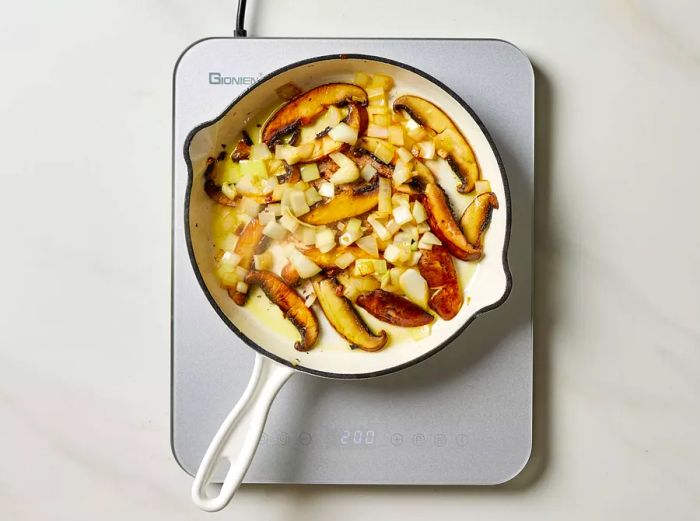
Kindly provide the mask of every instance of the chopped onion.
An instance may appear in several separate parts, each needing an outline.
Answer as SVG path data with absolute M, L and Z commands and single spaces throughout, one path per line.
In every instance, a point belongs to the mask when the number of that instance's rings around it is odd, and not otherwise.
M 295 238 L 299 241 L 305 246 L 311 246 L 315 245 L 316 239 L 316 233 L 315 229 L 304 226 L 299 226 L 294 233 Z
M 381 141 L 377 145 L 372 153 L 378 159 L 384 163 L 387 164 L 391 163 L 393 160 L 395 152 L 395 147 L 388 142 Z
M 379 126 L 388 127 L 391 123 L 391 118 L 389 114 L 383 113 L 378 114 L 374 114 L 371 119 L 371 122 Z M 391 141 L 391 130 L 389 127 L 389 138 Z
M 251 160 L 242 160 L 239 162 L 241 175 L 243 176 L 260 177 L 258 178 L 266 177 L 268 174 L 266 166 L 264 161 L 260 160 Z
M 329 156 L 340 168 L 332 175 L 330 181 L 335 185 L 347 183 L 357 180 L 359 177 L 359 171 L 355 162 L 345 155 L 339 152 L 331 153 Z
M 261 190 L 259 184 L 259 178 L 254 178 L 249 175 L 245 175 L 236 183 L 236 187 L 237 191 L 246 194 L 260 194 Z
M 327 126 L 334 127 L 340 123 L 343 117 L 339 108 L 335 106 L 331 105 L 328 109 L 325 116 L 325 122 L 326 128 Z
M 377 213 L 380 215 L 390 215 L 392 208 L 392 200 L 391 202 L 392 191 L 391 180 L 381 177 L 379 178 L 378 193 L 378 206 Z
M 316 163 L 308 163 L 300 166 L 300 171 L 301 177 L 303 181 L 308 182 L 320 178 L 320 175 L 318 167 Z
M 377 172 L 376 168 L 374 168 L 370 163 L 366 163 L 360 171 L 360 174 L 362 178 L 366 181 L 368 181 L 372 179 Z
M 408 299 L 421 306 L 424 308 L 427 307 L 428 295 L 428 286 L 426 281 L 415 268 L 408 268 L 400 277 L 399 282 L 402 290 Z
M 427 213 L 425 207 L 418 201 L 414 201 L 412 208 L 412 214 L 415 221 L 418 224 L 425 222 L 427 219 Z
M 374 231 L 381 240 L 386 241 L 390 239 L 391 235 L 384 225 L 382 224 L 376 216 L 372 215 L 367 218 L 368 222 L 372 227 Z
M 366 130 L 366 135 L 369 137 L 373 137 L 383 139 L 387 139 L 389 136 L 389 132 L 388 128 L 384 126 L 380 126 L 373 123 L 369 123 Z
M 266 208 L 258 214 L 258 219 L 261 224 L 265 225 L 270 222 L 270 221 L 275 220 L 275 216 L 273 212 L 269 208 Z
M 405 163 L 409 163 L 413 160 L 413 156 L 410 151 L 403 147 L 398 147 L 400 148 L 397 148 L 396 152 L 400 159 L 402 159 Z
M 240 292 L 241 293 L 247 293 L 248 289 L 248 284 L 242 281 L 239 281 L 236 286 L 236 291 Z
M 373 88 L 378 87 L 385 91 L 389 91 L 393 86 L 393 79 L 389 76 L 381 74 L 373 74 L 372 77 L 369 88 Z
M 402 225 L 411 221 L 412 221 L 413 217 L 410 210 L 408 206 L 401 205 L 394 208 L 392 212 L 393 217 L 397 224 Z
M 287 234 L 287 229 L 281 225 L 276 221 L 275 220 L 268 222 L 263 229 L 263 234 L 273 239 L 277 240 L 281 240 L 285 238 Z
M 292 233 L 296 231 L 299 226 L 299 222 L 290 215 L 285 213 L 279 220 L 279 224 Z
M 232 200 L 237 196 L 237 192 L 234 184 L 232 183 L 225 183 L 221 185 L 221 190 L 224 195 L 228 198 Z
M 387 222 L 386 227 L 387 230 L 392 236 L 398 232 L 400 228 L 400 225 L 392 218 Z
M 408 263 L 411 267 L 417 265 L 422 255 L 421 251 L 411 252 L 411 257 Z
M 322 198 L 317 190 L 312 186 L 305 190 L 304 193 L 307 204 L 311 206 L 318 202 L 322 200 Z
M 373 86 L 365 89 L 368 97 L 370 100 L 382 99 L 386 96 L 385 91 L 381 86 Z
M 301 278 L 309 278 L 317 274 L 321 271 L 321 268 L 309 258 L 304 255 L 301 252 L 297 251 L 290 256 L 290 260 L 292 264 Z
M 401 262 L 402 254 L 402 250 L 397 246 L 393 244 L 389 244 L 384 251 L 384 258 L 391 263 L 396 264 Z
M 408 194 L 402 193 L 396 193 L 392 195 L 392 203 L 394 207 L 400 206 L 404 206 L 409 207 L 410 205 L 410 199 Z
M 319 185 L 318 192 L 321 196 L 330 198 L 334 196 L 335 192 L 335 185 L 330 182 L 324 182 Z
M 433 233 L 428 231 L 423 234 L 418 242 L 418 249 L 424 249 L 431 250 L 434 245 L 440 245 L 442 244 L 440 240 Z
M 250 150 L 249 157 L 250 160 L 263 160 L 267 159 L 272 158 L 272 154 L 268 147 L 265 143 L 261 143 L 252 145 Z
M 355 263 L 354 275 L 359 276 L 372 275 L 375 271 L 375 265 L 372 259 L 358 259 Z
M 262 187 L 261 192 L 264 194 L 269 194 L 273 192 L 275 187 L 279 185 L 277 178 L 278 177 L 272 176 L 265 178 L 262 182 Z
M 339 268 L 344 269 L 346 268 L 355 261 L 354 255 L 350 252 L 345 252 L 337 257 L 336 258 L 335 263 Z
M 398 146 L 404 146 L 404 138 L 403 129 L 401 125 L 390 125 L 388 131 L 388 138 L 391 143 Z
M 420 157 L 424 158 L 429 160 L 434 158 L 436 152 L 435 149 L 435 143 L 431 140 L 429 141 L 423 141 L 418 143 Z
M 273 257 L 270 251 L 267 251 L 260 254 L 253 256 L 255 270 L 268 270 L 272 268 L 273 264 Z
M 341 122 L 331 129 L 328 134 L 334 141 L 339 142 L 345 143 L 353 145 L 357 142 L 358 136 L 358 129 L 352 127 L 346 123 Z
M 304 192 L 298 190 L 288 191 L 288 203 L 291 210 L 295 216 L 300 216 L 305 214 L 309 212 L 310 208 L 307 203 L 306 198 Z
M 316 231 L 315 243 L 316 247 L 323 253 L 329 252 L 331 250 L 335 247 L 335 233 L 330 228 L 324 228 L 317 232 Z
M 267 205 L 266 210 L 270 211 L 274 216 L 278 217 L 282 215 L 282 211 L 281 204 L 277 203 L 275 204 L 271 204 Z
M 239 280 L 244 280 L 248 274 L 248 270 L 240 266 L 237 266 L 234 271 Z
M 409 163 L 405 162 L 403 159 L 399 159 L 396 164 L 392 176 L 392 180 L 393 184 L 397 187 L 401 185 L 407 181 L 414 176 L 412 169 Z M 402 148 L 401 150 L 406 150 Z
M 379 254 L 377 242 L 374 236 L 370 235 L 362 237 L 356 241 L 357 246 L 359 247 L 368 254 L 375 257 Z
M 239 204 L 239 209 L 245 214 L 251 217 L 257 216 L 260 210 L 261 205 L 254 200 L 247 197 L 243 197 Z
M 369 84 L 370 79 L 369 75 L 363 72 L 356 72 L 354 75 L 353 83 L 359 86 L 364 88 L 365 87 Z
M 220 261 L 220 264 L 225 264 L 229 266 L 233 267 L 237 266 L 241 259 L 240 255 L 229 251 L 225 251 Z

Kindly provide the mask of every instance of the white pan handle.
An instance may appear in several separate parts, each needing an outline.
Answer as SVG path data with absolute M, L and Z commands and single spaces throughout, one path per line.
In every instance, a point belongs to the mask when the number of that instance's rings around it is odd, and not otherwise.
M 249 467 L 258 445 L 272 403 L 279 390 L 295 371 L 256 353 L 254 369 L 245 392 L 219 429 L 207 450 L 195 477 L 192 489 L 192 498 L 195 504 L 203 510 L 212 512 L 220 510 L 226 506 L 233 496 Z M 210 498 L 207 494 L 207 487 L 216 469 L 222 460 L 228 460 L 230 465 L 218 495 Z

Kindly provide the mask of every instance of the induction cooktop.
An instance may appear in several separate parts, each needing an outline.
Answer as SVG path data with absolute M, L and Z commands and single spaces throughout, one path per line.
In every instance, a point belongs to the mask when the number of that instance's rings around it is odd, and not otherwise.
M 219 318 L 201 290 L 188 258 L 184 230 L 184 202 L 187 180 L 183 141 L 194 127 L 219 115 L 238 95 L 264 75 L 290 63 L 315 56 L 352 53 L 385 57 L 417 67 L 445 83 L 470 105 L 489 130 L 504 162 L 512 198 L 512 226 L 509 259 L 514 284 L 509 300 L 496 311 L 481 316 L 444 350 L 414 367 L 385 377 L 355 381 L 326 380 L 301 374 L 286 385 L 273 406 L 258 450 L 244 481 L 249 483 L 467 485 L 503 483 L 517 475 L 527 462 L 531 447 L 532 405 L 532 261 L 534 173 L 534 75 L 528 58 L 514 46 L 501 40 L 209 38 L 193 44 L 181 56 L 174 72 L 173 125 L 172 316 L 171 442 L 174 456 L 186 473 L 194 474 L 212 437 L 246 387 L 255 355 Z

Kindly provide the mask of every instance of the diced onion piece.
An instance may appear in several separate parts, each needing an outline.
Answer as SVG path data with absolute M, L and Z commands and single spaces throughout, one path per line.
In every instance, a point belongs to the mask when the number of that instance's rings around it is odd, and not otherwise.
M 385 260 L 383 259 L 372 259 L 372 262 L 374 266 L 374 272 L 377 274 L 383 274 L 388 273 L 388 268 Z
M 402 230 L 408 234 L 411 238 L 412 241 L 417 242 L 418 242 L 419 238 L 419 235 L 418 230 L 416 225 L 412 223 L 407 223 L 403 225 L 402 226 Z
M 339 108 L 333 105 L 330 105 L 325 115 L 325 122 L 326 126 L 334 127 L 342 121 L 343 117 Z
M 422 141 L 417 144 L 419 149 L 419 153 L 420 157 L 424 158 L 429 160 L 434 158 L 436 153 L 434 141 L 430 140 L 425 140 L 427 141 Z
M 274 203 L 276 204 L 271 204 L 267 205 L 266 210 L 270 211 L 274 216 L 278 217 L 282 215 L 282 209 L 280 204 L 278 203 Z
M 315 187 L 311 186 L 306 190 L 304 192 L 307 204 L 311 206 L 323 199 Z
M 380 105 L 369 105 L 366 110 L 369 116 L 384 115 L 388 114 L 388 110 L 386 106 Z
M 236 285 L 236 290 L 240 293 L 247 293 L 248 289 L 248 284 L 242 281 L 238 281 Z
M 380 86 L 372 86 L 365 89 L 368 97 L 371 100 L 378 100 L 384 98 L 386 95 L 385 90 Z
M 235 272 L 239 280 L 244 280 L 248 274 L 248 270 L 240 266 L 235 267 Z
M 239 205 L 239 209 L 245 214 L 251 217 L 255 217 L 260 211 L 261 205 L 253 199 L 247 197 L 243 197 L 240 201 Z
M 366 181 L 368 181 L 372 179 L 376 173 L 377 172 L 376 168 L 369 163 L 367 163 L 361 168 L 360 173 L 361 177 Z
M 369 84 L 370 89 L 376 87 L 380 88 L 384 91 L 389 91 L 393 86 L 393 79 L 389 76 L 381 74 L 374 74 L 371 79 L 370 86 Z
M 342 246 L 349 246 L 362 236 L 362 232 L 358 230 L 359 231 L 349 231 L 345 230 L 341 235 L 339 239 L 339 244 Z
M 368 222 L 372 227 L 374 231 L 377 235 L 382 241 L 386 241 L 390 239 L 391 235 L 384 225 L 382 224 L 376 216 L 372 215 L 367 218 Z
M 333 197 L 335 193 L 335 185 L 330 182 L 324 182 L 319 185 L 318 192 L 321 196 L 326 197 Z
M 391 263 L 394 264 L 400 263 L 403 257 L 403 253 L 401 249 L 394 244 L 389 244 L 384 251 L 384 258 Z
M 273 257 L 271 251 L 267 251 L 260 254 L 253 256 L 255 270 L 270 270 L 273 266 Z
M 371 122 L 379 126 L 388 127 L 391 123 L 391 115 L 384 113 L 379 113 L 372 116 Z M 391 129 L 389 129 L 389 138 L 391 141 Z
M 263 229 L 263 234 L 275 240 L 281 240 L 285 238 L 287 234 L 287 229 L 274 220 L 267 223 Z
M 415 141 L 419 142 L 423 140 L 428 135 L 425 129 L 413 119 L 409 119 L 405 124 L 405 126 L 408 136 Z
M 297 147 L 295 146 L 284 144 L 279 144 L 275 146 L 275 158 L 279 160 L 283 160 L 291 165 L 308 158 L 313 153 L 314 147 L 314 143 L 306 143 Z
M 359 86 L 364 88 L 365 87 L 369 84 L 370 80 L 370 79 L 369 75 L 363 72 L 356 72 L 354 75 L 353 83 Z
M 418 242 L 418 249 L 431 250 L 434 245 L 440 245 L 442 244 L 440 240 L 433 233 L 428 231 L 423 234 Z
M 419 251 L 411 252 L 411 256 L 408 262 L 409 266 L 413 266 L 417 265 L 422 255 L 423 254 Z
M 359 247 L 369 255 L 375 257 L 379 254 L 377 242 L 374 236 L 370 235 L 362 237 L 356 241 L 357 246 Z
M 405 268 L 399 267 L 394 267 L 389 270 L 390 279 L 392 285 L 398 288 L 400 287 L 399 280 L 401 275 L 405 270 Z
M 229 251 L 225 251 L 220 261 L 220 264 L 225 264 L 229 266 L 233 267 L 237 266 L 241 259 L 240 255 Z
M 345 231 L 349 231 L 354 233 L 356 232 L 360 232 L 361 230 L 361 220 L 353 217 L 347 220 Z
M 388 138 L 391 143 L 398 146 L 404 146 L 404 136 L 403 129 L 401 125 L 390 125 L 388 131 Z
M 415 201 L 412 206 L 412 214 L 415 221 L 418 224 L 425 222 L 427 219 L 427 212 L 425 208 L 420 201 Z
M 290 256 L 290 261 L 301 278 L 308 278 L 312 277 L 320 272 L 321 268 L 309 258 L 304 255 L 300 252 L 297 251 Z
M 301 179 L 306 182 L 309 182 L 316 179 L 320 178 L 320 175 L 318 167 L 316 163 L 309 163 L 301 166 L 300 169 Z
M 282 200 L 285 198 L 285 194 L 289 189 L 289 185 L 286 183 L 282 184 L 279 184 L 273 189 L 272 196 L 275 200 Z
M 372 275 L 375 271 L 375 265 L 372 259 L 357 259 L 355 263 L 354 275 L 357 276 Z
M 261 189 L 259 183 L 259 178 L 254 178 L 249 175 L 245 175 L 239 179 L 239 180 L 236 184 L 236 188 L 238 192 L 245 194 L 261 194 Z
M 391 182 L 388 178 L 379 177 L 378 194 L 378 206 L 377 213 L 380 215 L 386 216 L 390 214 L 392 209 L 392 200 L 391 202 L 392 190 Z
M 420 234 L 430 231 L 430 227 L 428 223 L 426 222 L 422 222 L 424 223 L 419 223 L 417 226 L 418 231 Z
M 295 232 L 300 225 L 298 220 L 294 219 L 293 215 L 288 214 L 284 214 L 279 220 L 279 224 L 287 230 L 291 232 Z
M 276 176 L 271 176 L 266 178 L 262 182 L 262 187 L 261 192 L 264 194 L 269 194 L 273 192 L 276 186 L 280 185 Z
M 234 184 L 232 183 L 225 183 L 221 185 L 221 190 L 224 195 L 228 198 L 232 200 L 237 196 L 237 192 Z
M 290 209 L 295 216 L 300 216 L 305 214 L 309 212 L 310 208 L 307 203 L 306 198 L 304 192 L 297 190 L 292 191 L 288 192 L 288 197 L 287 201 Z
M 294 231 L 294 236 L 299 242 L 305 246 L 311 246 L 315 245 L 316 239 L 316 233 L 315 229 L 305 226 L 299 226 L 295 232 Z
M 405 163 L 409 163 L 413 160 L 413 156 L 410 151 L 403 147 L 398 147 L 400 148 L 397 148 L 396 152 L 400 159 L 404 161 Z
M 415 268 L 409 268 L 399 277 L 399 284 L 406 297 L 410 300 L 424 308 L 427 307 L 428 295 L 428 286 L 426 281 Z
M 488 180 L 477 180 L 475 183 L 476 194 L 478 195 L 484 193 L 488 193 L 492 191 L 491 188 L 490 184 Z
M 354 255 L 350 252 L 345 252 L 337 257 L 336 256 L 335 262 L 336 266 L 342 269 L 346 268 L 355 261 Z
M 389 129 L 385 126 L 380 126 L 374 123 L 369 123 L 366 130 L 366 135 L 369 137 L 373 137 L 383 139 L 387 139 L 389 136 Z
M 249 159 L 252 160 L 263 160 L 267 159 L 272 158 L 272 154 L 268 147 L 265 143 L 259 143 L 251 146 L 250 150 Z
M 249 175 L 247 176 L 262 178 L 268 175 L 267 169 L 264 161 L 260 160 L 254 160 L 250 159 L 248 160 L 242 160 L 239 162 L 241 175 L 244 176 Z
M 387 230 L 392 236 L 398 232 L 400 228 L 400 225 L 392 218 L 387 222 L 386 226 L 385 226 Z
M 270 221 L 275 220 L 275 214 L 269 208 L 266 208 L 258 214 L 258 219 L 261 224 L 265 225 L 270 222 Z
M 402 225 L 411 221 L 412 221 L 413 217 L 409 207 L 401 205 L 394 208 L 392 212 L 394 219 L 398 225 Z
M 316 248 L 323 253 L 329 252 L 331 250 L 335 247 L 335 233 L 330 228 L 324 228 L 317 232 L 316 231 L 315 244 Z
M 328 156 L 339 166 L 339 170 L 332 174 L 330 181 L 335 185 L 353 182 L 359 178 L 359 170 L 355 162 L 344 154 L 336 151 Z
M 407 181 L 414 176 L 414 172 L 413 172 L 410 164 L 406 162 L 402 159 L 399 159 L 396 164 L 393 172 L 392 179 L 393 184 L 397 187 L 401 185 Z M 401 150 L 406 150 L 404 149 L 398 149 Z
M 358 129 L 352 127 L 346 123 L 341 122 L 331 129 L 328 134 L 334 141 L 345 143 L 353 145 L 357 142 L 358 136 Z
M 410 205 L 410 199 L 408 194 L 402 193 L 394 193 L 392 196 L 392 203 L 394 207 L 400 206 L 404 206 L 409 207 Z
M 225 251 L 234 251 L 235 247 L 238 240 L 238 236 L 231 232 L 232 233 L 227 233 L 222 236 L 215 236 L 214 242 L 216 247 L 221 249 Z
M 388 164 L 392 162 L 395 152 L 395 147 L 387 142 L 379 142 L 372 153 L 378 159 L 384 163 Z

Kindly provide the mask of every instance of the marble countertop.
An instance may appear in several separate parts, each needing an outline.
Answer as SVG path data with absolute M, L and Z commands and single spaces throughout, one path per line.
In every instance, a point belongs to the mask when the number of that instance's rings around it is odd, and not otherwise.
M 528 54 L 536 69 L 537 123 L 535 445 L 531 462 L 520 476 L 504 486 L 485 488 L 315 487 L 245 486 L 220 518 L 314 520 L 336 517 L 363 519 L 636 519 L 696 520 L 700 504 L 700 418 L 697 401 L 700 391 L 700 233 L 700 179 L 695 155 L 700 135 L 700 33 L 695 29 L 700 12 L 698 2 L 624 1 L 568 2 L 361 0 L 346 4 L 307 0 L 290 3 L 250 0 L 249 32 L 261 36 L 351 36 L 494 37 L 512 41 Z M 31 1 L 6 6 L 0 24 L 2 74 L 0 109 L 2 152 L 2 309 L 0 331 L 0 516 L 14 520 L 190 520 L 211 518 L 189 503 L 190 479 L 172 459 L 169 442 L 170 155 L 172 69 L 178 55 L 190 42 L 205 36 L 231 34 L 234 15 L 233 0 L 153 2 Z

